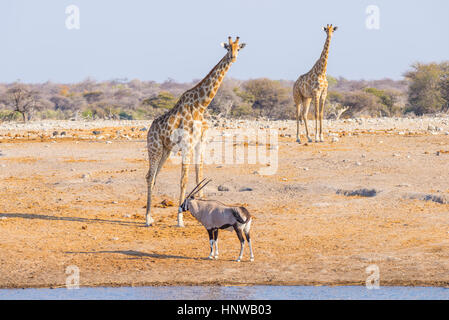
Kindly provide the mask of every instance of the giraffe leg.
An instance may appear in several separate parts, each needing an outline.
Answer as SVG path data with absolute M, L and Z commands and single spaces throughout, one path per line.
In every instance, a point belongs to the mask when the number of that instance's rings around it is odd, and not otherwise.
M 324 110 L 327 94 L 327 90 L 324 90 L 322 94 L 321 93 L 320 106 L 320 142 L 324 142 L 323 128 L 323 124 Z
M 198 185 L 203 178 L 203 170 L 204 150 L 204 143 L 202 140 L 196 145 L 195 150 L 195 166 L 196 178 L 196 182 Z M 203 189 L 198 193 L 199 197 L 203 197 Z
M 156 183 L 156 180 L 160 171 L 165 163 L 169 156 L 171 151 L 167 149 L 164 149 L 162 156 L 158 164 L 153 183 L 153 189 Z
M 152 162 L 152 164 L 150 161 L 150 167 L 148 172 L 146 176 L 147 186 L 147 195 L 146 216 L 146 226 L 148 227 L 152 225 L 154 221 L 154 220 L 151 216 L 150 211 L 151 213 L 151 201 L 152 191 L 154 186 L 154 182 L 157 169 L 157 163 Z
M 191 156 L 192 153 L 190 149 L 183 157 L 181 176 L 180 196 L 179 201 L 179 205 L 180 207 L 183 202 L 185 197 L 187 184 L 188 180 L 189 168 Z M 178 221 L 177 226 L 180 227 L 184 227 L 183 217 L 183 213 L 182 212 L 178 212 Z
M 146 225 L 147 227 L 152 225 L 154 221 L 151 215 L 151 201 L 152 193 L 155 183 L 156 176 L 158 172 L 158 169 L 164 153 L 164 151 L 161 144 L 154 143 L 154 140 L 152 143 L 149 141 L 147 146 L 148 150 L 149 166 L 149 170 L 146 176 L 147 188 L 147 194 L 146 217 Z
M 307 117 L 310 106 L 311 100 L 311 98 L 307 98 L 303 100 L 302 113 L 302 118 L 304 122 L 306 133 L 306 135 L 308 142 L 312 142 L 312 140 L 309 134 L 308 126 L 308 122 Z
M 301 143 L 300 138 L 299 130 L 300 126 L 300 117 L 301 107 L 301 103 L 299 102 L 300 103 L 296 103 L 296 119 L 297 129 L 296 142 Z
M 319 127 L 319 118 L 320 100 L 320 95 L 316 94 L 314 96 L 315 114 L 315 142 L 319 142 L 319 133 L 318 135 Z

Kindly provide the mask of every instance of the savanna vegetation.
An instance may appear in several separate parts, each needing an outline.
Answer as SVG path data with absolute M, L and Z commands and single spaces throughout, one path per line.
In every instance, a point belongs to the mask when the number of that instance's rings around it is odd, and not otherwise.
M 49 82 L 38 84 L 28 84 L 20 83 L 0 84 L 0 121 L 26 121 L 40 119 L 152 119 L 172 108 L 181 94 L 186 90 L 194 86 L 196 81 L 189 83 L 179 83 L 173 80 L 163 82 L 117 79 L 109 81 L 99 82 L 92 79 L 87 79 L 83 82 L 71 84 L 61 84 Z M 370 81 L 328 77 L 329 83 L 326 112 L 327 118 L 352 117 L 366 117 L 418 115 L 449 112 L 449 62 L 423 64 L 419 63 L 413 64 L 404 75 L 404 80 L 397 81 L 388 79 Z M 207 111 L 214 115 L 232 118 L 246 118 L 295 119 L 295 111 L 291 92 L 294 81 L 262 79 L 240 80 L 226 78 Z

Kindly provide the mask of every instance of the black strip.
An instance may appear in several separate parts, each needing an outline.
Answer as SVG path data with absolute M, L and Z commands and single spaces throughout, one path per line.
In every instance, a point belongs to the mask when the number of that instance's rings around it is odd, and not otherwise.
M 66 312 L 70 314 L 70 319 L 85 319 L 87 314 L 90 319 L 97 315 L 101 319 L 105 319 L 109 314 L 115 318 L 122 314 L 128 319 L 134 316 L 140 317 L 146 314 L 152 319 L 282 319 L 299 319 L 318 318 L 330 314 L 332 319 L 340 316 L 346 319 L 362 319 L 361 314 L 369 314 L 369 318 L 375 318 L 384 319 L 387 313 L 389 318 L 397 316 L 399 320 L 413 315 L 418 318 L 418 311 L 425 311 L 427 315 L 436 314 L 440 310 L 443 316 L 449 305 L 447 301 L 319 301 L 255 300 L 226 300 L 222 301 L 212 300 L 190 300 L 162 301 L 152 300 L 150 301 L 0 301 L 0 306 L 4 315 L 9 314 L 15 318 L 32 315 L 34 318 L 42 314 L 46 318 L 63 318 L 62 314 Z M 209 316 L 187 314 L 183 313 L 195 310 L 200 311 L 197 307 L 210 308 Z

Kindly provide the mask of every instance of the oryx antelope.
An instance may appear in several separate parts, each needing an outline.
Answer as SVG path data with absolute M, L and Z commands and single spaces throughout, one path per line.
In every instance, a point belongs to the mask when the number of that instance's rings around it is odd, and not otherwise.
M 228 206 L 218 201 L 213 200 L 197 199 L 194 198 L 196 194 L 208 184 L 211 180 L 203 184 L 206 179 L 204 179 L 193 189 L 180 206 L 178 210 L 180 213 L 188 211 L 207 229 L 209 235 L 210 251 L 209 259 L 218 259 L 219 250 L 218 249 L 218 230 L 223 229 L 231 231 L 234 230 L 236 233 L 241 245 L 240 253 L 237 262 L 241 261 L 244 249 L 244 238 L 242 233 L 244 233 L 250 249 L 250 261 L 254 261 L 254 256 L 251 243 L 250 234 L 250 229 L 252 218 L 246 207 Z

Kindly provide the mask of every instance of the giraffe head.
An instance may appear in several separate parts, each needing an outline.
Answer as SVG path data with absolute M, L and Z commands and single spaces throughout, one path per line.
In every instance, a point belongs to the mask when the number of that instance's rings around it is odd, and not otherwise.
M 326 35 L 330 36 L 332 35 L 334 31 L 336 31 L 338 27 L 331 24 L 329 26 L 329 24 L 325 27 L 323 27 L 323 30 L 328 34 Z
M 221 45 L 227 50 L 229 55 L 234 63 L 238 55 L 239 50 L 243 49 L 246 45 L 245 43 L 239 44 L 239 37 L 237 36 L 235 42 L 234 40 L 233 42 L 231 37 L 228 37 L 228 43 L 223 42 Z

